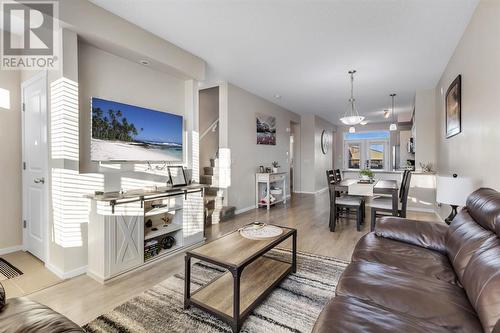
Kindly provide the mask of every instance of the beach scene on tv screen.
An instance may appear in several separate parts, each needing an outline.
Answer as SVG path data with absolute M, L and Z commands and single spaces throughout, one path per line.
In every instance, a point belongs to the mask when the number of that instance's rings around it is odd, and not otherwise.
M 97 98 L 92 98 L 92 124 L 91 159 L 97 161 L 182 161 L 182 155 L 183 117 L 177 115 Z

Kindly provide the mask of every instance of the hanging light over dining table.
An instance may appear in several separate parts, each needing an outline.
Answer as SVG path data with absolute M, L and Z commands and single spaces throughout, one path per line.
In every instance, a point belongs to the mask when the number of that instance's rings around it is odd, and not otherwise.
M 396 94 L 394 93 L 390 95 L 392 99 L 392 122 L 390 125 L 389 130 L 392 131 L 396 131 L 397 129 L 397 125 L 395 117 L 395 98 Z
M 348 72 L 350 76 L 351 82 L 351 93 L 348 107 L 344 115 L 340 120 L 343 124 L 350 126 L 356 125 L 362 122 L 365 118 L 366 117 L 360 116 L 360 115 L 356 107 L 353 88 L 354 82 L 354 74 L 357 72 L 354 70 L 352 70 Z

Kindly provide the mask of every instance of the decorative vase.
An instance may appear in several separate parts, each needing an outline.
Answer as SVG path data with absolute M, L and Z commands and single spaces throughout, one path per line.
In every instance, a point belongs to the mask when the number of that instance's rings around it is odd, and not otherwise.
M 277 173 L 278 172 L 278 168 L 274 167 L 272 169 L 273 173 Z
M 370 180 L 370 177 L 367 175 L 361 175 L 361 179 L 364 181 L 366 181 Z

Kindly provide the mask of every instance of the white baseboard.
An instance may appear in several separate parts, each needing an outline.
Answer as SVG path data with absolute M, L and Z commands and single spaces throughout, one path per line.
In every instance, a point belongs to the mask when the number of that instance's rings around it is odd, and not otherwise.
M 90 270 L 87 270 L 86 274 L 90 277 L 97 281 L 98 282 L 102 284 L 105 284 L 106 282 L 105 280 L 101 278 L 98 274 L 95 273 Z
M 324 188 L 319 190 L 315 192 L 316 195 L 320 194 L 324 192 L 328 191 L 328 187 L 326 187 Z
M 235 210 L 235 215 L 237 215 L 254 209 L 259 208 L 255 205 L 252 205 L 247 207 Z M 289 194 L 287 195 L 286 196 L 287 200 L 291 198 L 291 195 Z
M 235 211 L 235 215 L 236 215 L 252 210 L 256 208 L 256 206 L 254 205 L 247 207 L 236 210 Z
M 3 255 L 19 251 L 23 250 L 23 245 L 19 245 L 17 246 L 5 248 L 0 249 L 0 255 Z
M 326 191 L 328 191 L 328 187 L 326 187 L 324 188 L 314 192 L 306 191 L 294 191 L 294 193 L 303 194 L 307 194 L 318 195 Z
M 72 270 L 67 272 L 64 272 L 55 266 L 49 263 L 45 263 L 45 267 L 61 279 L 69 279 L 87 273 L 87 266 L 83 266 Z

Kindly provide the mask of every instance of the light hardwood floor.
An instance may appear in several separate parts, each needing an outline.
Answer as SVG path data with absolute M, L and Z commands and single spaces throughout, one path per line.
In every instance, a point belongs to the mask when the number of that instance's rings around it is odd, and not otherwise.
M 18 297 L 30 294 L 36 291 L 42 290 L 50 286 L 63 282 L 62 280 L 44 266 L 44 263 L 32 255 L 28 252 L 19 251 L 0 256 L 24 273 L 21 275 L 10 279 L 0 280 L 9 298 L 14 297 Z
M 337 224 L 337 231 L 333 233 L 328 230 L 328 192 L 317 195 L 295 195 L 286 206 L 280 205 L 268 211 L 262 208 L 253 210 L 239 215 L 233 219 L 211 227 L 207 229 L 206 234 L 207 239 L 213 239 L 253 221 L 262 221 L 292 227 L 298 229 L 298 247 L 299 251 L 335 257 L 340 259 L 349 260 L 356 243 L 361 237 L 369 231 L 369 208 L 364 229 L 360 232 L 356 232 L 355 220 L 343 221 Z M 83 275 L 30 295 L 29 298 L 47 305 L 70 318 L 78 324 L 82 325 L 133 297 L 152 287 L 175 273 L 183 271 L 184 257 L 181 253 L 170 258 L 157 262 L 150 266 L 104 285 L 102 285 L 88 277 Z M 408 212 L 408 218 L 431 221 L 440 221 L 437 215 L 429 213 Z

